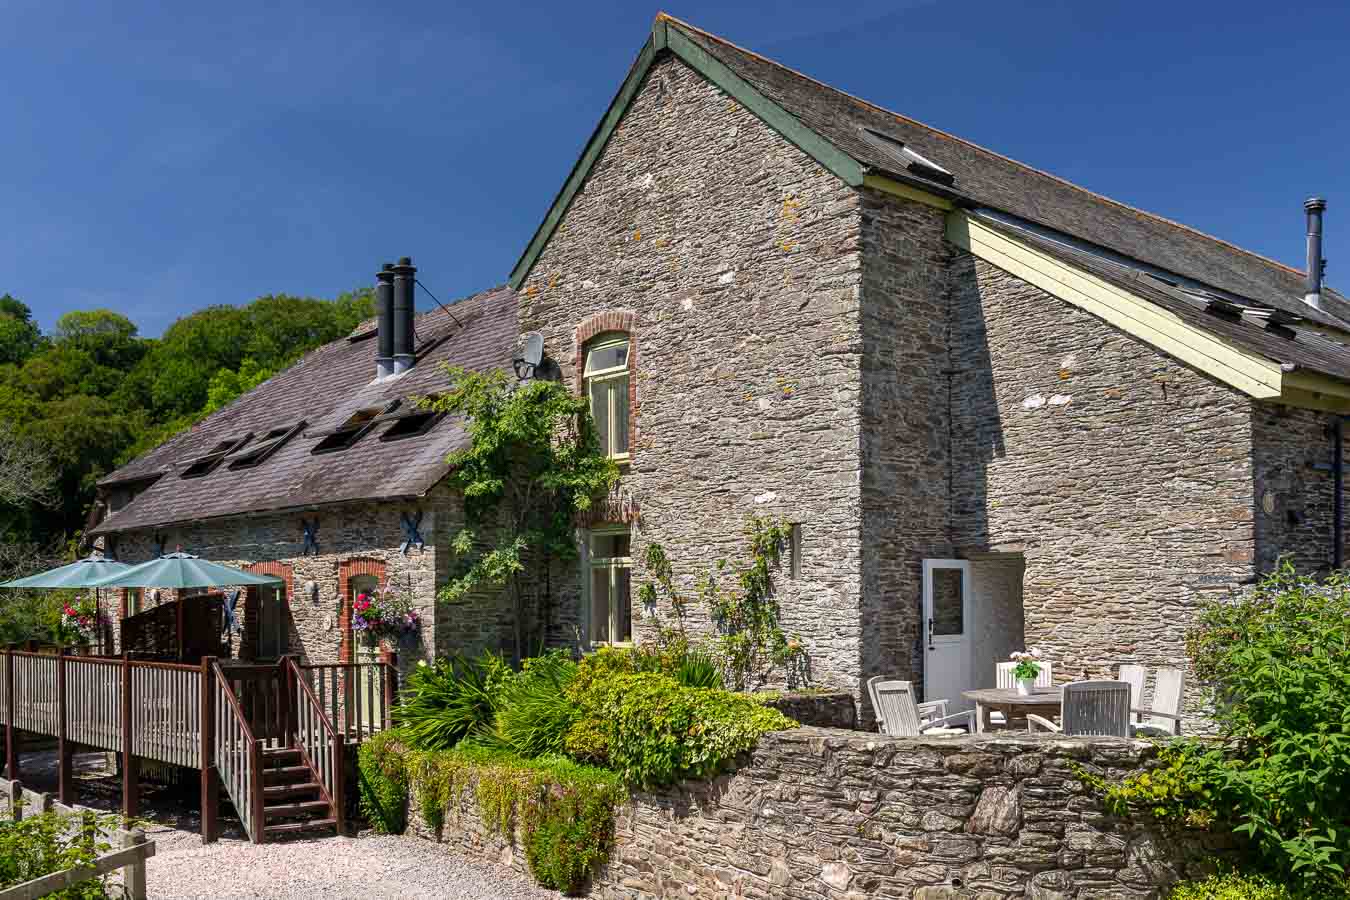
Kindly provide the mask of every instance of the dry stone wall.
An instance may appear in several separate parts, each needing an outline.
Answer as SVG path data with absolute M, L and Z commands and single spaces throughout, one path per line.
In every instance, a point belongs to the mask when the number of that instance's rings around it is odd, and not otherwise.
M 1253 424 L 1254 504 L 1258 569 L 1264 572 L 1274 569 L 1280 557 L 1286 555 L 1300 571 L 1311 572 L 1330 568 L 1334 561 L 1334 512 L 1333 437 L 1334 417 L 1330 414 L 1265 404 L 1254 404 Z
M 853 900 L 870 897 L 922 900 L 1033 898 L 1040 900 L 1150 900 L 1176 880 L 1206 873 L 1232 846 L 1231 837 L 1203 833 L 1163 834 L 1106 815 L 1077 779 L 1076 767 L 1115 778 L 1149 765 L 1156 748 L 1143 741 L 1033 737 L 894 738 L 853 732 L 806 728 L 768 735 L 734 773 L 659 793 L 637 794 L 620 814 L 612 858 L 590 886 L 590 896 L 612 900 L 746 897 L 779 900 Z M 485 826 L 468 791 L 436 834 L 412 811 L 412 833 L 528 871 L 518 837 L 509 840 Z
M 746 520 L 758 513 L 802 523 L 800 578 L 781 572 L 777 586 L 785 628 L 803 637 L 816 681 L 856 690 L 861 674 L 859 461 L 860 419 L 860 202 L 857 194 L 684 64 L 669 58 L 655 65 L 521 291 L 521 327 L 543 332 L 547 354 L 560 365 L 564 384 L 576 384 L 577 338 L 594 332 L 597 320 L 629 323 L 638 363 L 631 459 L 612 507 L 634 525 L 635 586 L 647 579 L 641 560 L 649 541 L 664 544 L 681 587 L 692 596 L 695 579 L 722 558 L 744 558 Z M 564 595 L 553 638 L 567 642 L 587 628 L 575 567 L 550 573 Z M 643 640 L 659 627 L 654 611 L 637 609 L 636 635 Z M 691 627 L 708 629 L 707 610 L 693 603 Z

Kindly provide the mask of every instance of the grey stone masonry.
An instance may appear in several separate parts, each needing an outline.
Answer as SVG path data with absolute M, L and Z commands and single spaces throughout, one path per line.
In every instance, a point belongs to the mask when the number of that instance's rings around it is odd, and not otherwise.
M 1078 768 L 1114 779 L 1150 765 L 1156 748 L 1139 740 L 1030 737 L 892 738 L 855 732 L 805 728 L 772 734 L 732 773 L 662 792 L 636 794 L 620 813 L 611 860 L 595 877 L 589 895 L 610 900 L 743 897 L 782 900 L 861 900 L 864 896 L 924 900 L 1035 898 L 1042 900 L 1152 900 L 1174 881 L 1207 873 L 1234 845 L 1230 835 L 1193 832 L 1164 835 L 1138 824 L 1108 817 L 1078 778 Z M 471 791 L 463 793 L 437 836 L 412 808 L 412 833 L 527 871 L 519 836 L 506 840 L 480 820 Z
M 582 341 L 612 328 L 630 329 L 630 347 L 637 360 L 631 454 L 614 507 L 634 528 L 634 585 L 647 580 L 642 559 L 649 541 L 664 545 L 682 588 L 692 597 L 695 579 L 723 558 L 744 558 L 745 524 L 752 515 L 771 515 L 802 524 L 800 578 L 781 572 L 776 583 L 785 629 L 803 638 L 816 682 L 857 691 L 861 673 L 859 464 L 860 416 L 860 202 L 857 194 L 684 64 L 669 59 L 656 64 L 521 291 L 521 326 L 543 332 L 547 354 L 561 365 L 564 384 L 576 385 Z M 566 585 L 554 639 L 569 639 L 586 625 L 576 569 L 554 572 L 552 583 Z M 637 639 L 649 638 L 671 611 L 635 609 Z M 691 603 L 691 626 L 708 629 L 707 608 Z

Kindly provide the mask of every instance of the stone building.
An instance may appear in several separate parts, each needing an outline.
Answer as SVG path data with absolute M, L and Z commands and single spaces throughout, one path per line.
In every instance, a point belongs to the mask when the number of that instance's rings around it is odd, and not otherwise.
M 659 542 L 687 590 L 720 559 L 742 557 L 747 519 L 767 515 L 792 523 L 791 552 L 774 584 L 786 629 L 802 638 L 814 680 L 860 692 L 865 678 L 882 673 L 913 679 L 934 697 L 992 683 L 994 662 L 1027 645 L 1040 646 L 1059 680 L 1114 671 L 1117 664 L 1183 665 L 1183 633 L 1202 598 L 1248 584 L 1286 555 L 1308 572 L 1342 563 L 1339 417 L 1350 410 L 1350 302 L 1298 272 L 1157 216 L 1133 209 L 831 88 L 679 21 L 661 16 L 505 287 L 452 308 L 418 318 L 419 334 L 434 345 L 408 374 L 368 384 L 377 356 L 362 334 L 322 349 L 184 435 L 105 479 L 111 513 L 99 527 L 130 560 L 150 553 L 155 533 L 213 559 L 268 565 L 290 576 L 292 636 L 311 655 L 341 653 L 351 581 L 357 572 L 408 582 L 435 628 L 423 651 L 510 645 L 510 617 L 490 594 L 451 610 L 434 606 L 434 590 L 448 575 L 458 500 L 438 484 L 461 433 L 450 421 L 404 443 L 368 439 L 344 453 L 315 456 L 312 433 L 407 390 L 432 391 L 436 355 L 506 366 L 517 334 L 537 332 L 563 381 L 589 396 L 606 449 L 622 463 L 622 484 L 577 536 L 581 561 L 541 578 L 560 610 L 549 637 L 591 645 L 646 639 L 669 612 L 638 603 L 646 547 Z M 227 465 L 196 481 L 180 469 L 233 435 L 268 433 L 302 417 L 309 423 L 268 461 L 237 474 Z M 417 509 L 426 549 L 404 552 L 400 515 Z M 319 555 L 305 554 L 302 521 L 319 517 Z M 706 609 L 689 610 L 695 628 L 712 627 Z

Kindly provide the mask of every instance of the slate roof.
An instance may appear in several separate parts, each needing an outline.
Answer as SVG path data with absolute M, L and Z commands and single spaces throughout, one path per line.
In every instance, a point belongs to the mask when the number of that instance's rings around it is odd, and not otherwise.
M 1304 273 L 1161 217 L 1140 211 L 921 123 L 852 96 L 681 21 L 663 15 L 665 21 L 812 130 L 861 163 L 881 173 L 968 205 L 989 207 L 1062 232 L 1225 291 L 1324 324 L 1344 329 L 1350 325 L 1350 302 L 1337 292 L 1324 287 L 1322 312 L 1304 304 Z M 950 186 L 940 178 L 927 178 L 900 165 L 883 143 L 866 137 L 867 128 L 897 140 L 955 176 Z M 1291 212 L 1290 228 L 1300 227 Z
M 1350 381 L 1350 355 L 1343 346 L 1288 316 L 1265 316 L 1263 306 L 1234 304 L 1147 272 L 1136 270 L 1092 251 L 1022 229 L 1010 227 L 994 218 L 980 217 L 982 223 L 1044 251 L 1049 255 L 1085 271 L 1164 308 L 1189 323 L 1276 362 Z
M 256 467 L 233 470 L 223 463 L 201 478 L 178 477 L 185 462 L 210 451 L 220 442 L 253 431 L 255 442 L 270 430 L 305 419 L 307 433 L 325 430 L 342 423 L 355 410 L 443 389 L 447 380 L 438 363 L 447 362 L 471 369 L 510 368 L 517 337 L 516 295 L 507 287 L 498 287 L 451 305 L 453 316 L 440 309 L 418 315 L 415 322 L 419 358 L 407 374 L 373 383 L 377 342 L 370 330 L 324 345 L 205 420 L 102 479 L 103 486 L 157 479 L 128 505 L 107 517 L 92 533 L 116 532 L 247 513 L 343 502 L 422 496 L 449 472 L 446 455 L 468 442 L 459 421 L 444 417 L 426 434 L 384 443 L 378 437 L 392 425 L 378 425 L 347 450 L 316 455 L 309 452 L 322 438 L 299 433 Z

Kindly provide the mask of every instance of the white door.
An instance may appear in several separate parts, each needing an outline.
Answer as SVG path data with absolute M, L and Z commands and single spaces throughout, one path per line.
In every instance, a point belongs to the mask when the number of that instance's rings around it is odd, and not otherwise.
M 950 712 L 969 708 L 974 704 L 962 698 L 961 692 L 976 687 L 972 682 L 972 641 L 970 563 L 962 560 L 929 559 L 923 562 L 924 701 L 948 699 Z

